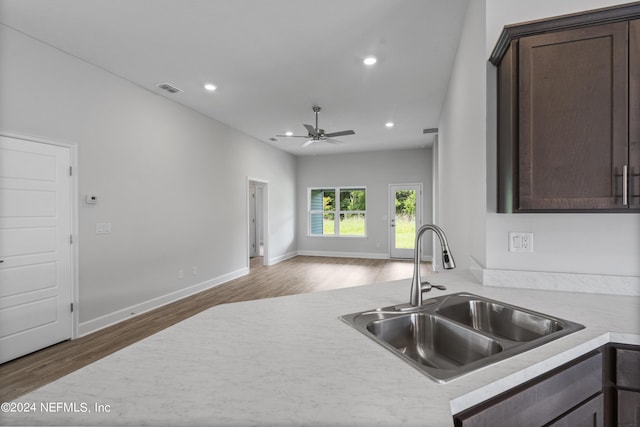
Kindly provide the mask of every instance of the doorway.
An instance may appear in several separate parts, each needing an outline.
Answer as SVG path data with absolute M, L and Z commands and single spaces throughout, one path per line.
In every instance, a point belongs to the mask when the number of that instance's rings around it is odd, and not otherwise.
M 248 182 L 247 186 L 248 192 L 248 239 L 249 268 L 257 263 L 264 265 L 268 265 L 267 228 L 267 198 L 268 182 L 266 181 L 253 178 L 248 178 Z
M 422 215 L 422 183 L 416 184 L 393 184 L 389 185 L 389 209 L 390 227 L 389 231 L 390 253 L 390 258 L 410 259 L 414 256 L 415 236 L 416 229 L 421 225 Z
M 73 333 L 73 265 L 74 255 L 71 237 L 73 228 L 73 179 L 71 175 L 72 156 L 70 147 L 4 136 L 0 136 L 0 242 L 0 348 L 0 363 L 4 362 L 71 338 Z

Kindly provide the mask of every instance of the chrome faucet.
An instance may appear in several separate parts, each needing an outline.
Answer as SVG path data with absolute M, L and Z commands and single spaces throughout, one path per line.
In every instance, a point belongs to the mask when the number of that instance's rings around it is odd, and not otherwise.
M 452 255 L 450 252 L 445 234 L 441 228 L 433 224 L 425 224 L 419 228 L 416 234 L 414 260 L 414 270 L 411 285 L 410 305 L 414 307 L 418 307 L 423 305 L 422 293 L 428 291 L 433 287 L 444 290 L 446 287 L 439 285 L 433 285 L 427 281 L 423 282 L 421 280 L 420 270 L 421 246 L 421 238 L 425 231 L 432 230 L 438 237 L 440 241 L 442 252 L 443 265 L 445 269 L 455 269 L 455 263 Z

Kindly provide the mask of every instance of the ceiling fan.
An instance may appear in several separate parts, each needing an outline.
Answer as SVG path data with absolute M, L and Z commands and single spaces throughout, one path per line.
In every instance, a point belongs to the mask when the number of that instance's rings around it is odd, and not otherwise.
M 325 130 L 318 127 L 318 115 L 321 110 L 320 106 L 314 106 L 313 110 L 315 114 L 315 127 L 308 124 L 302 124 L 308 130 L 308 135 L 304 136 L 296 135 L 275 135 L 278 137 L 306 138 L 308 140 L 302 144 L 301 147 L 306 147 L 316 142 L 324 141 L 335 144 L 342 143 L 341 141 L 330 139 L 336 137 L 349 135 L 353 135 L 356 133 L 352 130 L 348 130 L 336 132 L 325 133 Z

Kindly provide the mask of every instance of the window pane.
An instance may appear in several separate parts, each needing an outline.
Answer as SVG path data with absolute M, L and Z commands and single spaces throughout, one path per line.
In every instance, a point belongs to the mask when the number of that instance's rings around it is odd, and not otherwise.
M 325 235 L 334 236 L 366 236 L 366 188 L 309 188 L 309 207 L 308 218 L 310 235 L 321 236 Z
M 331 211 L 331 212 L 335 211 L 335 191 L 333 190 L 323 190 L 323 210 L 326 211 Z
M 331 213 L 325 213 L 323 216 L 323 234 L 326 235 L 331 235 L 335 234 L 335 214 Z
M 415 244 L 416 218 L 416 190 L 398 190 L 395 195 L 395 209 L 396 213 L 395 230 L 395 247 L 399 249 L 413 249 Z
M 340 189 L 340 210 L 347 211 L 361 211 L 366 210 L 366 193 L 365 189 Z
M 310 196 L 310 211 L 317 211 L 321 210 L 328 211 L 335 211 L 335 189 L 312 189 Z
M 323 191 L 325 190 L 317 189 L 312 189 L 310 192 L 310 210 L 313 211 L 318 211 L 323 209 Z
M 320 213 L 311 213 L 310 218 L 310 233 L 313 235 L 322 235 L 323 233 L 323 215 Z
M 365 236 L 365 213 L 355 213 L 353 214 L 340 214 L 340 235 L 351 236 Z
M 415 215 L 397 215 L 395 225 L 395 247 L 399 249 L 414 249 L 415 243 L 416 221 Z

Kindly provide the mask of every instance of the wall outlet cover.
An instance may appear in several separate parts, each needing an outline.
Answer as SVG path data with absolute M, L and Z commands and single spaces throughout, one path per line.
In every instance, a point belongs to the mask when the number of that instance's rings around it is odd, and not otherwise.
M 533 253 L 533 232 L 509 232 L 509 252 L 520 252 Z
M 112 227 L 111 223 L 96 223 L 96 234 L 111 234 L 112 232 Z

